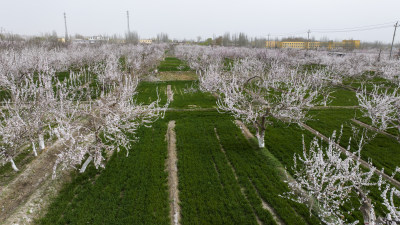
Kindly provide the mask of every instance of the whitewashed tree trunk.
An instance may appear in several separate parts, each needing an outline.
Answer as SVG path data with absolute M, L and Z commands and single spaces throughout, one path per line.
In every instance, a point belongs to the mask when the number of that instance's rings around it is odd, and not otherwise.
M 39 134 L 39 144 L 40 150 L 44 150 L 45 147 L 44 138 L 43 134 Z
M 84 173 L 89 163 L 92 161 L 93 157 L 91 156 L 89 156 L 83 165 L 79 172 L 82 173 Z
M 37 156 L 37 153 L 35 144 L 32 140 L 32 149 L 35 156 Z
M 19 170 L 16 165 L 13 159 L 10 157 L 9 161 L 10 161 L 12 168 L 14 171 L 18 172 Z
M 264 130 L 260 131 L 257 130 L 256 136 L 258 141 L 259 147 L 260 148 L 264 148 L 265 146 L 265 139 L 264 141 L 265 132 Z

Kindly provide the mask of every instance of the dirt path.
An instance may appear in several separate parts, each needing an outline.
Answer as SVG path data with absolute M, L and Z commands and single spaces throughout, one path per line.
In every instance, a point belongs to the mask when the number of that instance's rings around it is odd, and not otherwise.
M 350 157 L 354 160 L 360 162 L 361 164 L 362 165 L 367 168 L 370 168 L 370 164 L 363 160 L 358 158 L 356 155 L 351 152 L 347 151 L 348 150 L 344 148 L 338 144 L 336 144 L 339 149 L 344 153 L 346 154 L 349 153 Z M 375 174 L 380 175 L 398 188 L 400 188 L 400 182 L 396 180 L 390 176 L 381 171 L 377 169 L 375 170 Z M 327 142 L 329 141 L 329 138 L 321 134 L 317 131 L 307 125 L 300 123 L 299 125 L 301 126 L 315 135 Z
M 166 162 L 166 169 L 168 172 L 169 197 L 170 199 L 170 212 L 171 224 L 176 225 L 180 224 L 179 220 L 180 220 L 179 192 L 178 187 L 178 174 L 177 161 L 176 140 L 176 136 L 174 128 L 175 128 L 175 121 L 170 121 L 168 124 L 168 128 L 167 132 L 166 137 L 168 148 L 168 158 Z
M 50 200 L 57 195 L 65 183 L 70 181 L 70 172 L 74 169 L 70 168 L 65 169 L 57 168 L 57 178 L 52 180 L 53 167 L 57 157 L 57 153 L 62 146 L 63 145 L 62 140 L 58 140 L 47 147 L 30 162 L 22 172 L 5 187 L 0 187 L 0 224 L 31 224 L 33 220 L 41 217 L 45 212 L 51 202 Z
M 173 101 L 173 96 L 174 94 L 172 90 L 171 85 L 167 85 L 166 93 L 167 95 L 167 100 L 171 102 Z
M 384 131 L 382 131 L 374 127 L 360 121 L 355 119 L 350 119 L 354 122 L 361 126 L 376 132 L 390 137 L 396 140 L 397 141 L 399 140 L 398 137 L 395 136 Z
M 44 181 L 42 185 L 35 190 L 28 198 L 26 202 L 19 206 L 15 210 L 2 224 L 6 225 L 25 224 L 32 224 L 35 219 L 38 219 L 45 215 L 47 209 L 50 204 L 52 199 L 57 196 L 57 195 L 62 188 L 65 183 L 70 182 L 70 170 L 64 170 L 58 174 L 56 179 L 49 178 Z
M 35 193 L 43 189 L 42 186 L 46 183 L 47 180 L 51 180 L 51 177 L 54 163 L 56 159 L 56 155 L 55 153 L 61 142 L 55 142 L 52 146 L 48 147 L 41 152 L 33 161 L 26 166 L 25 170 L 5 187 L 0 187 L 0 221 L 5 221 L 19 208 L 23 207 L 30 197 Z M 47 182 L 49 184 L 52 182 Z
M 234 121 L 237 126 L 239 126 L 239 127 L 242 131 L 243 135 L 247 138 L 245 139 L 251 139 L 255 138 L 254 136 L 249 130 L 243 122 L 239 120 L 236 120 Z
M 158 79 L 162 81 L 168 81 L 183 80 L 188 81 L 193 80 L 197 80 L 198 78 L 197 74 L 193 71 L 180 71 L 174 72 L 170 71 L 167 71 L 163 72 L 159 72 L 157 76 Z

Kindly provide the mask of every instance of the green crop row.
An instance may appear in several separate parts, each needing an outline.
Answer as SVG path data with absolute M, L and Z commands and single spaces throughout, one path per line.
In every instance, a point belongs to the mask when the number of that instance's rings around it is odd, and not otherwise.
M 362 114 L 358 110 L 346 109 L 332 109 L 330 110 L 313 110 L 309 112 L 314 118 L 314 119 L 307 122 L 307 124 L 325 136 L 331 136 L 333 131 L 335 130 L 339 131 L 343 123 L 343 137 L 340 144 L 344 147 L 347 147 L 349 138 L 352 137 L 353 141 L 351 143 L 351 150 L 355 151 L 358 150 L 356 138 L 353 137 L 353 133 L 352 126 L 362 129 L 362 128 L 350 120 Z M 373 165 L 379 169 L 384 168 L 387 174 L 391 175 L 398 165 L 400 167 L 400 145 L 397 140 L 379 133 L 375 137 L 366 144 L 361 152 L 361 156 L 365 161 L 372 160 Z M 375 132 L 370 131 L 367 135 L 371 136 Z M 398 175 L 394 178 L 400 180 L 400 176 Z
M 280 121 L 275 120 L 272 125 L 267 127 L 265 135 L 265 141 L 266 149 L 276 158 L 283 164 L 285 168 L 287 168 L 288 173 L 293 175 L 292 166 L 293 168 L 293 160 L 294 154 L 302 154 L 303 148 L 302 141 L 303 135 L 307 149 L 309 146 L 309 142 L 313 139 L 315 135 L 308 131 L 294 124 L 289 125 Z M 349 221 L 353 221 L 358 220 L 362 223 L 363 219 L 361 213 L 357 210 L 352 209 L 358 209 L 360 205 L 359 204 L 356 197 L 352 197 L 350 201 L 343 207 L 343 211 L 346 212 L 345 216 Z
M 319 220 L 314 216 L 310 216 L 309 211 L 305 206 L 279 196 L 289 190 L 283 179 L 279 163 L 265 156 L 264 152 L 251 144 L 242 135 L 240 129 L 234 125 L 230 116 L 213 112 L 185 112 L 183 113 L 169 113 L 168 120 L 172 119 L 176 120 L 177 145 L 178 157 L 179 184 L 182 219 L 182 224 L 218 224 L 223 223 L 234 224 L 246 222 L 239 222 L 243 215 L 253 218 L 246 223 L 254 223 L 253 213 L 265 224 L 276 224 L 270 213 L 262 207 L 261 198 L 271 206 L 281 220 L 287 224 L 320 224 Z M 243 188 L 247 200 L 245 202 L 239 188 Z M 234 169 L 238 179 L 237 181 L 234 176 L 230 164 Z M 240 202 L 241 209 L 236 208 L 236 202 Z M 221 142 L 217 139 L 214 128 L 216 129 Z M 225 154 L 220 150 L 220 143 L 223 147 Z
M 216 106 L 216 98 L 210 94 L 199 91 L 197 82 L 193 81 L 169 81 L 165 82 L 141 82 L 137 90 L 139 94 L 136 98 L 137 102 L 142 102 L 148 104 L 157 99 L 157 91 L 158 89 L 158 94 L 161 99 L 161 105 L 165 104 L 167 99 L 166 93 L 167 85 L 171 85 L 171 88 L 174 94 L 173 99 L 169 107 L 174 109 L 193 108 L 212 108 Z
M 341 87 L 336 87 L 331 90 L 333 91 L 330 96 L 332 101 L 327 105 L 334 106 L 357 106 L 358 104 L 358 100 L 355 92 Z
M 287 184 L 283 181 L 282 174 L 282 167 L 273 159 L 267 157 L 263 150 L 251 145 L 244 137 L 241 133 L 240 129 L 236 127 L 232 121 L 227 120 L 216 123 L 217 130 L 221 139 L 221 143 L 225 150 L 229 160 L 235 168 L 241 185 L 248 191 L 252 192 L 256 191 L 261 198 L 271 206 L 282 221 L 286 224 L 320 224 L 320 221 L 314 216 L 310 216 L 309 211 L 305 206 L 294 202 L 280 196 L 289 190 Z
M 179 187 L 179 194 L 181 210 L 181 224 L 257 224 L 253 213 L 251 207 L 242 194 L 238 183 L 235 179 L 233 172 L 220 148 L 217 138 L 214 132 L 214 121 L 220 120 L 217 114 L 208 112 L 202 113 L 187 113 L 170 113 L 169 118 L 175 118 L 176 122 L 176 126 L 178 161 Z
M 162 72 L 165 71 L 189 71 L 191 70 L 188 66 L 186 62 L 180 60 L 180 59 L 173 57 L 166 57 L 164 61 L 161 61 L 159 66 L 158 67 L 158 71 Z
M 58 196 L 52 202 L 46 215 L 36 222 L 40 224 L 84 224 L 169 224 L 169 205 L 167 187 L 167 174 L 165 171 L 165 160 L 167 156 L 167 152 L 165 139 L 166 127 L 165 121 L 160 120 L 153 124 L 151 128 L 147 128 L 143 127 L 138 130 L 139 142 L 135 144 L 129 152 L 129 156 L 126 158 L 126 152 L 122 151 L 114 154 L 106 165 L 106 169 L 98 170 L 92 167 L 88 167 L 87 171 L 82 174 L 74 173 L 71 183 L 65 185 Z

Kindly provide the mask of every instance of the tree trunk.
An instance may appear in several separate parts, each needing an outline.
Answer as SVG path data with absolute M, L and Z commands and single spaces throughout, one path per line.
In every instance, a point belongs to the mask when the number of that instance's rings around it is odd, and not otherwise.
M 35 156 L 37 156 L 37 153 L 36 149 L 35 144 L 32 140 L 32 149 Z
M 265 130 L 261 129 L 261 132 L 260 130 L 259 132 L 260 129 L 257 129 L 256 136 L 258 141 L 259 147 L 260 148 L 264 148 L 265 146 L 265 142 L 264 138 L 265 134 Z
M 93 157 L 91 156 L 89 156 L 85 162 L 82 166 L 82 167 L 79 172 L 82 173 L 84 173 L 89 163 L 92 161 Z
M 359 196 L 360 196 L 362 200 L 362 204 L 360 208 L 361 213 L 363 214 L 364 224 L 373 225 L 377 224 L 376 223 L 376 216 L 375 214 L 373 205 L 371 204 L 371 200 L 364 194 L 362 190 L 358 190 Z
M 15 164 L 14 160 L 10 157 L 9 161 L 10 161 L 12 168 L 15 172 L 18 172 L 19 170 Z
M 43 134 L 39 134 L 39 144 L 40 150 L 44 150 L 45 147 L 44 138 Z

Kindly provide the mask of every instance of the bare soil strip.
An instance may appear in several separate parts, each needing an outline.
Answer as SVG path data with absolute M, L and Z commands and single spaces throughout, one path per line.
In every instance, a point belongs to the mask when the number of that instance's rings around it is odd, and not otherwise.
M 6 225 L 25 224 L 33 224 L 34 220 L 39 218 L 45 215 L 47 209 L 51 202 L 51 199 L 57 196 L 57 195 L 62 188 L 65 183 L 70 182 L 70 170 L 64 170 L 58 174 L 56 179 L 49 178 L 43 182 L 43 184 L 32 193 L 28 198 L 26 202 L 18 207 L 2 224 Z
M 51 146 L 45 149 L 27 166 L 23 172 L 5 187 L 0 187 L 0 221 L 4 221 L 8 218 L 14 213 L 17 208 L 22 207 L 33 194 L 41 190 L 41 187 L 45 184 L 47 180 L 51 179 L 52 172 L 54 164 L 49 162 L 55 162 L 56 158 L 57 157 L 55 153 L 61 142 L 56 142 Z
M 162 81 L 168 81 L 183 80 L 188 81 L 193 80 L 197 80 L 198 76 L 197 75 L 194 71 L 176 71 L 178 72 L 172 71 L 167 71 L 163 72 L 159 72 L 157 76 L 158 79 Z
M 354 122 L 361 126 L 376 132 L 390 137 L 393 138 L 398 141 L 398 137 L 395 136 L 384 131 L 382 131 L 374 127 L 360 121 L 355 119 L 350 119 Z
M 344 148 L 338 144 L 336 144 L 339 149 L 344 153 L 346 154 L 349 153 L 350 157 L 354 160 L 359 162 L 365 167 L 370 168 L 370 166 L 367 162 L 363 160 L 358 158 L 356 155 L 351 152 L 347 151 L 348 150 Z M 390 176 L 381 171 L 377 169 L 376 168 L 375 172 L 377 175 L 381 175 L 384 178 L 390 182 L 398 188 L 400 188 L 400 182 L 396 180 Z M 329 141 L 329 138 L 328 138 L 312 128 L 302 123 L 298 124 L 315 135 L 327 142 Z
M 239 126 L 239 127 L 244 135 L 246 139 L 251 139 L 255 138 L 254 136 L 249 130 L 243 122 L 239 120 L 236 120 L 234 121 L 237 126 Z
M 168 148 L 168 158 L 166 162 L 166 168 L 168 172 L 169 197 L 170 199 L 170 212 L 171 224 L 176 225 L 180 224 L 179 220 L 180 220 L 179 192 L 178 187 L 178 172 L 177 163 L 176 138 L 176 134 L 174 129 L 175 127 L 175 121 L 169 121 L 168 126 L 166 137 Z
M 52 179 L 53 167 L 57 157 L 57 153 L 59 149 L 63 145 L 62 140 L 58 140 L 43 150 L 26 166 L 24 170 L 5 187 L 0 187 L 0 218 L 1 224 L 28 224 L 32 223 L 34 219 L 41 217 L 45 212 L 49 204 L 52 197 L 56 196 L 61 189 L 64 183 L 70 181 L 70 176 L 71 168 L 63 169 L 60 166 L 57 170 L 57 175 L 56 179 Z
M 166 93 L 167 91 L 166 95 L 167 93 L 167 100 L 171 102 L 173 101 L 173 96 L 174 94 L 171 88 L 171 85 L 167 85 Z

